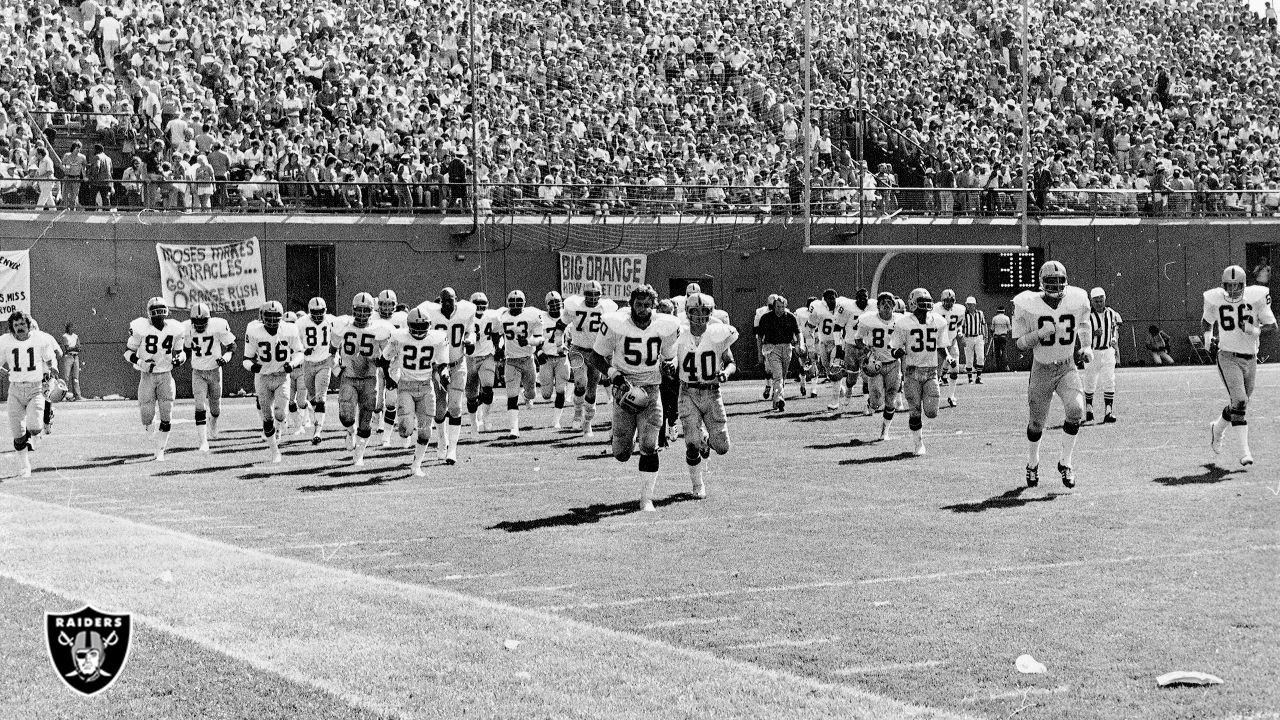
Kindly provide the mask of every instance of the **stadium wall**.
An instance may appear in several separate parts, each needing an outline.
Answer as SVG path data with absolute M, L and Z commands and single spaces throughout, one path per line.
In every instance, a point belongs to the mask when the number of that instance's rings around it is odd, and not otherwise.
M 870 285 L 879 255 L 804 253 L 802 224 L 739 217 L 677 221 L 548 222 L 530 217 L 487 224 L 468 236 L 469 223 L 459 218 L 146 215 L 94 214 L 76 217 L 15 214 L 0 217 L 0 250 L 31 249 L 33 313 L 47 331 L 58 335 L 66 322 L 74 322 L 85 348 L 83 382 L 87 394 L 134 396 L 137 376 L 121 358 L 129 320 L 141 315 L 146 298 L 160 293 L 155 243 L 215 243 L 257 236 L 262 244 L 267 296 L 283 299 L 286 284 L 285 247 L 291 244 L 334 245 L 339 314 L 353 293 L 393 288 L 410 304 L 435 295 L 446 284 L 464 294 L 483 289 L 497 305 L 509 290 L 519 288 L 539 307 L 546 292 L 558 288 L 558 251 L 648 252 L 647 280 L 666 296 L 671 278 L 698 278 L 710 284 L 720 306 L 729 312 L 746 339 L 753 311 L 771 291 L 786 294 L 793 307 L 829 286 L 851 295 L 854 287 Z M 1029 243 L 1066 264 L 1073 284 L 1105 287 L 1114 306 L 1128 322 L 1121 343 L 1123 364 L 1144 363 L 1143 330 L 1156 322 L 1174 338 L 1174 355 L 1182 362 L 1192 358 L 1186 335 L 1198 334 L 1202 291 L 1217 284 L 1224 265 L 1244 262 L 1247 243 L 1280 243 L 1280 224 L 1260 220 L 1225 222 L 1094 221 L 1065 219 L 1033 225 Z M 1018 244 L 1019 230 L 1013 223 L 916 220 L 861 226 L 831 223 L 814 226 L 814 244 Z M 1012 297 L 982 293 L 982 255 L 906 253 L 891 260 L 880 285 L 901 295 L 918 286 L 975 296 L 989 317 Z M 227 368 L 227 392 L 251 387 L 249 376 L 235 363 Z M 756 362 L 754 343 L 743 340 L 734 350 L 749 367 Z M 238 337 L 255 313 L 245 312 L 229 317 Z M 1273 333 L 1265 339 L 1264 353 L 1276 355 L 1280 342 Z M 180 391 L 186 393 L 186 372 L 179 372 Z

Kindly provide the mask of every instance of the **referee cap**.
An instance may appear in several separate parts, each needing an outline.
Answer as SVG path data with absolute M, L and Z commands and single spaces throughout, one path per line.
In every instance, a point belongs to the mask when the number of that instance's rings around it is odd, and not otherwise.
M 976 304 L 976 300 L 973 296 L 969 296 L 964 300 L 965 304 Z
M 1105 298 L 1106 296 L 1105 290 L 1101 287 L 1094 287 L 1090 292 L 1090 298 Z

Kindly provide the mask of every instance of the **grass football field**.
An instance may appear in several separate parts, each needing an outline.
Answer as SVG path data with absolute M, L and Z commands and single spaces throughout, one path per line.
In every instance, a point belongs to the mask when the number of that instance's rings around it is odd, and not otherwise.
M 409 450 L 371 450 L 364 470 L 352 469 L 334 416 L 322 447 L 289 437 L 280 466 L 268 465 L 252 400 L 227 400 L 212 454 L 197 453 L 190 401 L 179 402 L 167 461 L 154 463 L 133 402 L 60 404 L 53 432 L 33 454 L 34 476 L 17 478 L 13 452 L 0 456 L 0 718 L 957 718 L 1247 718 L 1280 716 L 1280 537 L 1280 369 L 1263 366 L 1249 414 L 1255 465 L 1241 469 L 1231 432 L 1221 456 L 1210 453 L 1207 428 L 1226 395 L 1213 367 L 1120 370 L 1117 424 L 1085 426 L 1076 452 L 1077 488 L 1064 489 L 1054 471 L 1062 433 L 1046 431 L 1039 488 L 1024 489 L 1026 374 L 987 375 L 984 385 L 960 385 L 960 405 L 926 424 L 927 456 L 912 457 L 904 413 L 890 442 L 875 442 L 879 419 L 828 413 L 829 387 L 776 413 L 760 397 L 761 382 L 733 382 L 726 390 L 733 450 L 710 461 L 707 500 L 690 496 L 682 444 L 663 452 L 656 514 L 638 513 L 636 466 L 609 458 L 607 429 L 591 440 L 551 429 L 547 404 L 520 413 L 528 429 L 514 442 L 495 429 L 474 442 L 465 428 L 457 466 L 431 464 L 424 479 L 408 473 Z M 55 677 L 45 648 L 43 613 L 74 611 L 84 604 L 135 616 L 129 663 L 116 684 L 97 697 L 81 699 Z M 1222 686 L 1157 688 L 1158 674 L 1193 669 L 1222 677 Z M 1025 653 L 1045 664 L 1044 674 L 1021 674 L 1013 661 Z

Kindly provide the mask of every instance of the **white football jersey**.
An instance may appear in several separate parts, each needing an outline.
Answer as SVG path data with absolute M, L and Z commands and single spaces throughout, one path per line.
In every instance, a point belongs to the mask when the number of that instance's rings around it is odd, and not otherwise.
M 887 320 L 881 318 L 877 311 L 862 314 L 859 320 L 855 338 L 860 341 L 868 348 L 875 359 L 881 362 L 889 362 L 893 360 L 892 350 L 890 346 L 890 339 L 898 323 L 903 316 L 897 313 L 891 313 L 891 317 Z
M 165 319 L 162 328 L 157 328 L 146 318 L 137 318 L 130 323 L 131 334 L 126 346 L 138 355 L 140 366 L 145 369 L 154 362 L 154 373 L 168 372 L 173 369 L 174 356 L 182 350 L 184 337 L 182 324 L 172 319 Z
M 325 362 L 331 358 L 331 341 L 338 319 L 332 315 L 325 313 L 318 323 L 310 314 L 301 315 L 296 322 L 304 350 L 304 361 L 309 362 Z
M 543 311 L 543 325 L 546 333 L 540 349 L 546 355 L 552 357 L 559 357 L 565 353 L 565 339 L 567 335 L 567 326 L 568 318 L 562 307 L 560 314 L 553 317 L 548 311 Z
M 944 340 L 947 336 L 947 326 L 944 318 L 932 313 L 926 313 L 924 322 L 920 321 L 914 313 L 908 313 L 899 317 L 890 336 L 889 345 L 891 349 L 903 348 L 906 352 L 903 361 L 905 367 L 938 367 L 938 351 L 945 347 Z
M 41 382 L 51 369 L 56 367 L 56 356 L 51 346 L 41 337 L 31 332 L 26 340 L 19 340 L 9 332 L 0 337 L 0 361 L 8 371 L 9 382 Z
M 874 308 L 870 305 L 866 308 L 860 308 L 855 300 L 842 297 L 837 299 L 833 319 L 834 332 L 831 339 L 844 344 L 852 344 L 856 333 L 858 319 L 865 313 L 869 311 L 874 312 Z M 820 306 L 823 311 L 827 310 L 825 303 L 820 301 L 816 304 Z
M 543 324 L 545 316 L 542 310 L 531 306 L 525 306 L 520 314 L 512 314 L 508 308 L 500 309 L 497 321 L 505 341 L 505 353 L 507 358 L 522 358 L 531 357 L 545 334 Z M 518 338 L 525 337 L 525 344 L 521 345 Z
M 940 303 L 933 306 L 931 312 L 938 315 L 943 318 L 947 325 L 947 337 L 944 342 L 944 346 L 950 346 L 955 339 L 959 337 L 967 307 L 958 303 L 954 303 L 950 309 L 946 309 Z
M 444 364 L 450 362 L 451 349 L 448 335 L 444 329 L 431 328 L 422 339 L 414 338 L 406 328 L 392 331 L 381 355 L 392 362 L 399 370 L 398 374 L 399 380 L 426 381 L 432 378 L 433 364 Z
M 1216 323 L 1220 349 L 1243 354 L 1257 354 L 1259 347 L 1261 327 L 1277 322 L 1271 306 L 1271 298 L 1267 286 L 1246 286 L 1242 298 L 1236 302 L 1230 301 L 1221 286 L 1204 292 L 1204 307 L 1202 317 L 1205 322 Z
M 591 350 L 601 329 L 603 318 L 618 311 L 618 304 L 609 298 L 601 298 L 594 307 L 587 306 L 584 297 L 575 295 L 565 299 L 562 314 L 567 327 L 567 337 L 569 345 Z
M 755 310 L 753 324 L 753 330 L 758 328 L 763 317 L 771 311 L 771 309 L 768 305 L 759 307 Z
M 479 315 L 474 322 L 475 349 L 471 356 L 481 358 L 494 355 L 497 349 L 492 336 L 501 337 L 502 331 L 501 326 L 498 322 L 498 311 L 489 309 Z
M 629 309 L 605 316 L 601 331 L 593 347 L 594 352 L 610 360 L 611 366 L 617 368 L 630 383 L 649 386 L 661 384 L 660 363 L 674 358 L 676 342 L 680 329 L 680 321 L 676 317 L 654 312 L 651 316 L 651 321 L 646 328 L 639 328 L 633 323 Z
M 212 370 L 218 368 L 218 359 L 234 348 L 236 339 L 225 319 L 212 316 L 208 321 L 204 332 L 195 331 L 192 321 L 188 320 L 183 323 L 184 346 L 191 354 L 191 367 L 196 370 Z
M 387 317 L 383 317 L 377 312 L 374 313 L 374 319 L 388 324 L 394 329 L 398 329 L 406 327 L 407 321 L 407 311 L 396 311 Z
M 682 327 L 676 342 L 675 358 L 679 372 L 680 380 L 691 383 L 704 383 L 717 382 L 718 375 L 724 370 L 721 361 L 724 352 L 729 349 L 738 338 L 738 331 L 730 325 L 719 323 L 713 324 L 709 323 L 701 336 L 694 337 L 687 326 Z
M 1088 347 L 1091 334 L 1090 319 L 1091 309 L 1087 291 L 1079 287 L 1067 286 L 1056 308 L 1050 306 L 1040 291 L 1025 291 L 1014 298 L 1014 324 L 1013 337 L 1018 338 L 1052 323 L 1056 328 L 1055 334 L 1042 340 L 1032 349 L 1035 360 L 1044 363 L 1054 363 L 1074 358 L 1078 340 L 1084 347 Z
M 844 297 L 837 297 L 835 310 L 827 306 L 827 302 L 820 298 L 814 301 L 813 307 L 809 311 L 809 323 L 813 324 L 815 334 L 818 338 L 818 342 L 836 342 L 836 319 L 846 305 L 852 305 L 852 301 Z M 858 309 L 858 306 L 854 305 L 854 310 Z
M 433 328 L 444 332 L 448 340 L 450 350 L 447 362 L 456 362 L 465 356 L 465 343 L 476 342 L 476 306 L 468 300 L 457 300 L 452 314 L 447 317 L 443 314 L 438 303 L 427 301 L 418 306 L 426 315 Z
M 383 351 L 394 328 L 388 323 L 371 319 L 364 328 L 356 327 L 352 318 L 342 318 L 340 323 L 335 325 L 331 346 L 335 351 L 345 376 L 356 379 L 376 377 L 377 368 L 376 361 Z
M 816 341 L 816 326 L 810 325 L 811 315 L 811 309 L 808 307 L 797 309 L 794 314 L 800 327 L 801 332 L 807 345 Z
M 258 363 L 262 366 L 259 374 L 277 374 L 285 372 L 284 365 L 288 363 L 295 366 L 299 364 L 302 357 L 303 347 L 295 324 L 281 322 L 275 333 L 269 333 L 260 320 L 254 320 L 247 326 L 245 340 L 245 357 Z

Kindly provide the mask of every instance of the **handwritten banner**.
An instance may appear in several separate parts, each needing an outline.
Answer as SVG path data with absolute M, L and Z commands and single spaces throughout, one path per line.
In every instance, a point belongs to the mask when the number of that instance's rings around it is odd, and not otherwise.
M 188 308 L 197 303 L 208 303 L 214 311 L 231 312 L 257 309 L 266 302 L 259 240 L 254 237 L 246 240 L 217 245 L 175 245 L 157 244 L 156 249 L 160 269 L 161 291 L 165 301 L 175 308 Z
M 0 252 L 0 321 L 6 320 L 11 313 L 19 310 L 30 313 L 31 294 L 30 289 L 30 266 L 28 250 Z
M 603 296 L 616 300 L 626 301 L 634 288 L 645 284 L 647 254 L 605 254 L 560 252 L 561 293 L 565 296 L 581 294 L 586 283 L 593 280 L 600 282 Z

